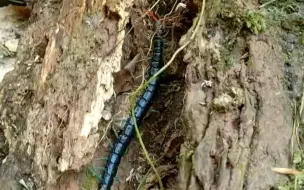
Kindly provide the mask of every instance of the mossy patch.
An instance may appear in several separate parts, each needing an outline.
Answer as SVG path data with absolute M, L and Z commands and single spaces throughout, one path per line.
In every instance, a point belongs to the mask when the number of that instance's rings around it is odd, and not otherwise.
M 283 183 L 279 186 L 279 190 L 299 190 L 303 189 L 304 185 L 304 173 L 301 173 L 301 174 L 293 176 L 291 176 L 291 181 L 290 181 Z M 296 151 L 294 154 L 293 163 L 296 168 L 304 168 L 304 164 L 303 153 L 300 151 Z
M 258 34 L 264 32 L 267 28 L 266 24 L 265 17 L 262 11 L 247 11 L 245 15 L 245 21 L 246 25 L 254 34 Z
M 234 61 L 233 57 L 231 53 L 232 50 L 227 49 L 223 48 L 221 48 L 220 51 L 221 55 L 221 59 L 217 65 L 217 70 L 222 71 L 224 71 L 230 68 L 234 65 Z
M 224 93 L 217 97 L 213 99 L 213 106 L 214 110 L 219 111 L 225 111 L 230 110 L 234 108 L 238 107 L 244 104 L 245 100 L 244 93 L 243 89 L 236 87 L 232 87 L 229 92 Z
M 82 186 L 82 190 L 94 190 L 98 189 L 98 180 L 96 176 L 94 176 L 94 174 L 88 171 L 87 174 L 87 175 L 84 181 Z

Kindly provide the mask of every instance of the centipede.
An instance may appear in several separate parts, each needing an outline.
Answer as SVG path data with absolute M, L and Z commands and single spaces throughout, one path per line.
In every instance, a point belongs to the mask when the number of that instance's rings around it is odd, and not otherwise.
M 131 112 L 124 126 L 122 133 L 118 137 L 114 143 L 111 149 L 100 184 L 100 190 L 110 190 L 117 172 L 121 159 L 125 153 L 135 133 L 135 126 L 133 118 Z M 160 76 L 156 76 L 150 81 L 141 95 L 137 99 L 134 111 L 136 125 L 139 127 L 143 119 L 148 110 L 151 103 L 156 93 L 159 86 Z M 164 45 L 163 38 L 156 34 L 153 40 L 153 47 L 152 56 L 150 60 L 150 66 L 146 75 L 146 81 L 159 71 L 164 64 L 164 55 L 163 57 L 164 49 Z

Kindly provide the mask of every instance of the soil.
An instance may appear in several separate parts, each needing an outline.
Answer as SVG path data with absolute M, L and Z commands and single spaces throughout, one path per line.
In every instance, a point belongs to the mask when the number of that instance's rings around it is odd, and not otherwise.
M 202 24 L 199 26 L 195 37 L 163 74 L 161 85 L 151 107 L 140 127 L 141 136 L 148 152 L 155 164 L 166 189 L 244 189 L 248 190 L 265 189 L 278 189 L 281 183 L 290 180 L 287 176 L 277 174 L 272 171 L 272 167 L 292 167 L 291 141 L 293 118 L 292 102 L 300 99 L 303 73 L 301 64 L 304 60 L 301 27 L 298 22 L 302 15 L 298 15 L 304 8 L 303 3 L 298 3 L 298 11 L 288 12 L 290 20 L 274 19 L 271 10 L 275 5 L 262 9 L 268 13 L 265 17 L 268 27 L 265 31 L 255 34 L 251 27 L 256 27 L 255 22 L 249 19 L 247 10 L 258 11 L 261 1 L 219 1 L 206 1 Z M 141 17 L 157 1 L 87 1 L 81 3 L 75 0 L 57 1 L 43 0 L 35 3 L 20 39 L 14 69 L 4 76 L 0 86 L 0 107 L 1 113 L 0 134 L 0 184 L 5 189 L 23 189 L 25 184 L 28 189 L 98 189 L 98 181 L 115 136 L 121 132 L 124 120 L 129 116 L 131 103 L 130 96 L 143 81 L 143 74 L 148 67 L 151 54 L 150 40 L 155 30 L 154 22 L 150 16 Z M 159 189 L 158 181 L 146 160 L 137 138 L 135 137 L 122 160 L 112 189 L 136 189 L 143 182 L 142 189 Z M 185 1 L 187 12 L 180 9 L 164 19 L 168 32 L 165 38 L 165 60 L 168 61 L 176 50 L 189 39 L 195 26 L 194 18 L 200 13 L 202 1 Z M 159 18 L 163 18 L 177 1 L 168 0 L 157 4 L 154 12 Z M 140 59 L 131 62 L 138 54 Z M 264 20 L 257 20 L 261 24 Z

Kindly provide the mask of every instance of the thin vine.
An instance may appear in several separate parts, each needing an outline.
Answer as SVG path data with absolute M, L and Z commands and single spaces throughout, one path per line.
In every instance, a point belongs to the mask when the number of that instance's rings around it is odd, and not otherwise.
M 194 30 L 189 40 L 179 48 L 175 51 L 170 60 L 156 73 L 146 82 L 138 87 L 138 89 L 131 95 L 132 109 L 132 118 L 133 120 L 136 133 L 138 139 L 145 156 L 151 168 L 154 172 L 158 180 L 160 187 L 161 190 L 164 190 L 163 184 L 160 176 L 150 157 L 148 152 L 146 149 L 141 137 L 136 121 L 135 116 L 135 107 L 136 103 L 135 102 L 136 98 L 140 92 L 142 92 L 151 81 L 161 74 L 164 70 L 170 66 L 176 57 L 185 47 L 189 45 L 191 41 L 195 38 L 197 32 L 200 26 L 202 21 L 205 8 L 205 0 L 202 0 L 202 5 L 200 14 Z

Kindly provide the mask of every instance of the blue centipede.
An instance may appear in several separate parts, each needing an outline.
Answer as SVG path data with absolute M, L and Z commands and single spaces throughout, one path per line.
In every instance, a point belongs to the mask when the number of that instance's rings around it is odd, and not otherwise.
M 111 150 L 100 184 L 100 190 L 110 190 L 117 172 L 121 159 L 130 143 L 133 137 L 135 132 L 135 128 L 134 123 L 132 117 L 131 113 L 125 124 L 123 132 L 119 136 L 116 140 Z M 145 90 L 137 100 L 134 112 L 137 126 L 139 126 L 150 105 L 153 98 L 156 93 L 159 83 L 160 78 L 161 77 L 157 76 L 148 84 Z M 163 53 L 164 45 L 163 39 L 159 36 L 155 36 L 153 40 L 153 52 L 152 57 L 150 61 L 150 67 L 146 76 L 146 80 L 151 77 L 160 70 L 164 63 Z

